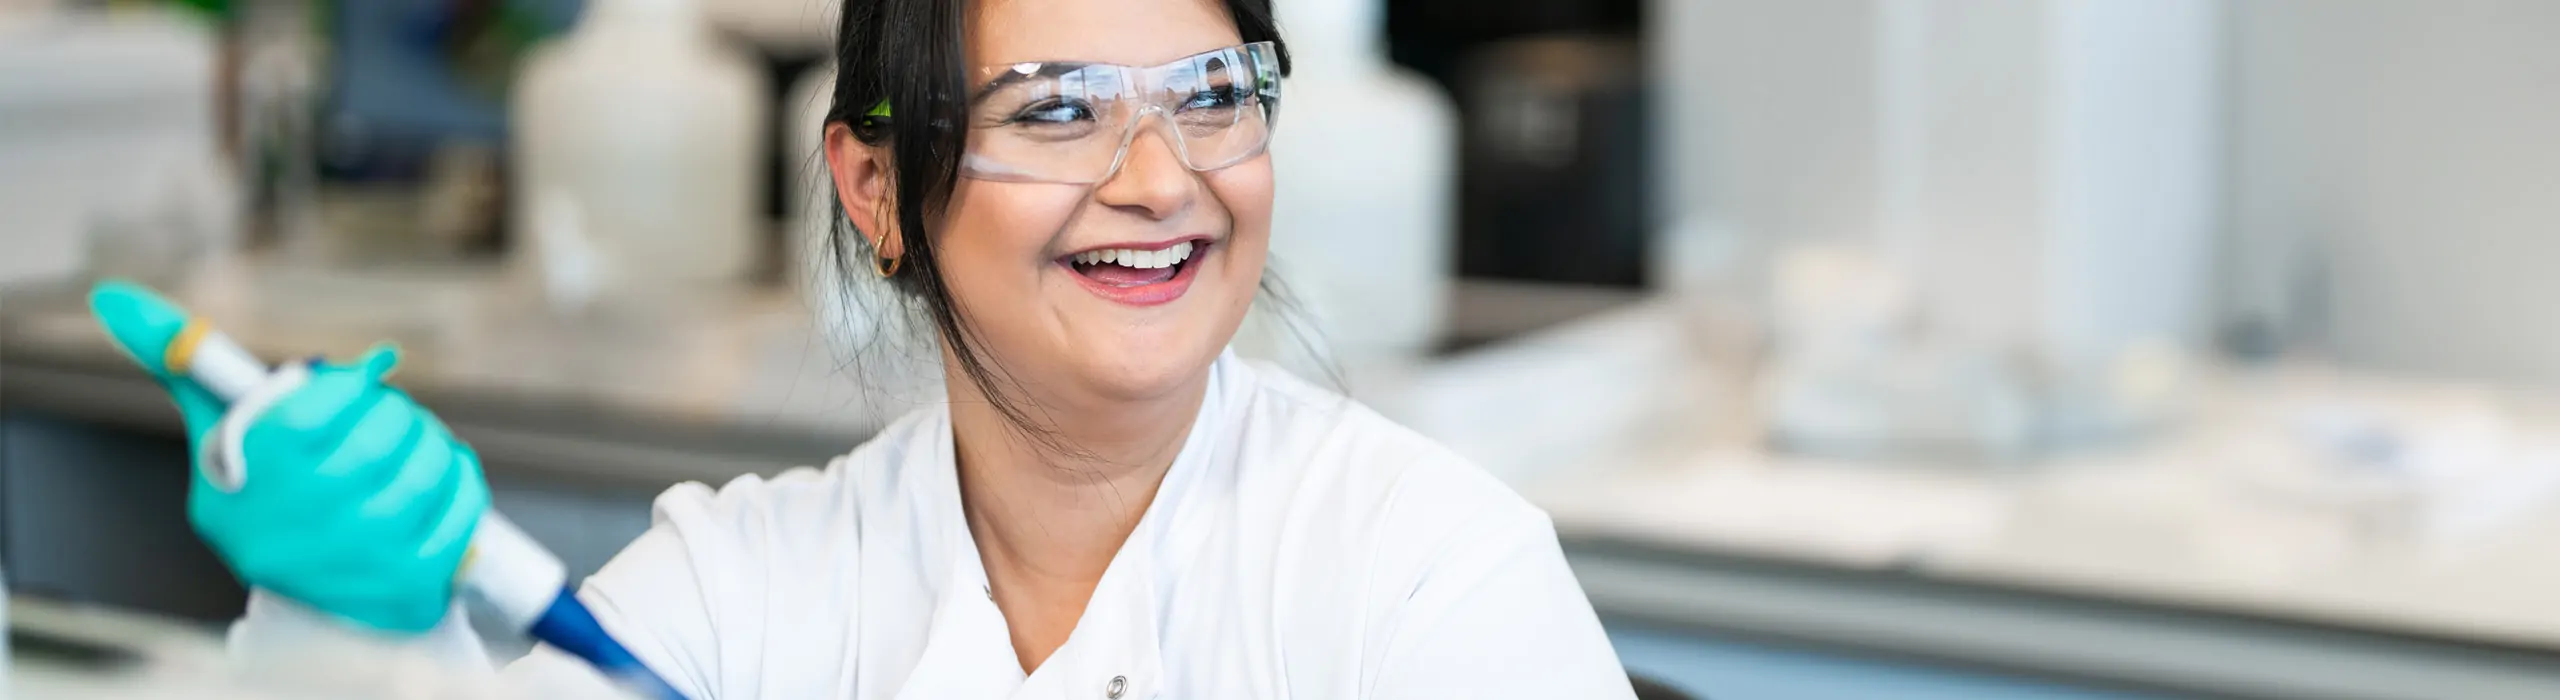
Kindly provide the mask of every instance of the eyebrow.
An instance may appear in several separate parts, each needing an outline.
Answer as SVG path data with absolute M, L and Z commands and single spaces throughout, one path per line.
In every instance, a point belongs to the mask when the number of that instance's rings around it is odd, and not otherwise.
M 1100 65 L 1118 65 L 1086 61 L 1065 61 L 1051 62 L 1031 61 L 1004 65 L 996 75 L 972 89 L 968 102 L 974 108 L 997 90 L 1035 78 L 1054 78 L 1085 68 Z M 1205 51 L 1169 61 L 1156 67 L 1169 66 L 1207 58 L 1216 62 L 1218 67 L 1211 70 L 1222 70 L 1233 65 L 1227 54 L 1243 52 L 1235 46 Z M 1033 71 L 1020 70 L 1025 66 L 1037 66 Z
M 969 101 L 973 107 L 1002 88 L 1037 78 L 1052 78 L 1064 75 L 1096 64 L 1089 62 L 1027 62 L 1010 65 L 999 71 L 997 75 L 978 86 L 972 91 Z M 1025 66 L 1036 66 L 1036 70 L 1026 72 L 1020 69 Z

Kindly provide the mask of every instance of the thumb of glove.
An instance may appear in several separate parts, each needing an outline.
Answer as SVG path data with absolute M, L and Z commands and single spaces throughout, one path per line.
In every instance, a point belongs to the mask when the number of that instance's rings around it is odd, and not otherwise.
M 384 341 L 372 345 L 350 365 L 368 379 L 378 384 L 395 372 L 401 359 L 400 347 L 395 343 Z

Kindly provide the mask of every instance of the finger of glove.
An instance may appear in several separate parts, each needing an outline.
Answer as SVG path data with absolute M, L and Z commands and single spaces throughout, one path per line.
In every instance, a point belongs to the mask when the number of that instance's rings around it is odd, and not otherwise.
M 340 440 L 368 408 L 381 401 L 386 388 L 371 376 L 358 369 L 340 365 L 323 364 L 313 368 L 305 383 L 255 417 L 256 422 L 249 430 L 244 448 L 254 448 L 262 442 L 284 443 L 289 436 L 324 448 Z
M 465 552 L 466 534 L 458 538 L 450 532 L 470 530 L 457 511 L 421 508 L 423 523 L 372 522 L 313 527 L 300 534 L 286 533 L 251 540 L 227 556 L 247 583 L 279 592 L 320 609 L 389 631 L 417 631 L 433 626 L 453 596 L 455 573 Z
M 219 423 L 227 409 L 227 403 L 193 380 L 185 377 L 168 377 L 154 376 L 155 380 L 161 385 L 179 411 L 191 445 L 201 442 Z
M 272 543 L 246 542 L 237 547 L 240 567 L 263 584 L 280 577 L 369 576 L 385 574 L 449 580 L 480 516 L 487 509 L 489 496 L 474 456 L 429 416 L 406 402 L 385 401 L 361 421 L 347 443 L 304 476 L 256 480 L 243 490 L 237 529 L 275 532 Z M 365 447 L 357 443 L 390 443 L 390 448 Z
M 444 482 L 427 489 L 435 494 L 406 500 L 404 510 L 376 519 L 353 522 L 324 539 L 292 552 L 280 552 L 272 564 L 290 570 L 274 572 L 291 582 L 274 588 L 301 592 L 299 598 L 320 608 L 383 630 L 419 632 L 436 624 L 454 594 L 456 576 L 488 497 L 485 487 L 471 478 L 477 470 L 419 463 L 405 471 L 446 475 Z M 418 460 L 452 459 L 452 452 L 420 450 Z
M 347 366 L 377 383 L 382 383 L 396 368 L 401 359 L 401 353 L 397 344 L 385 341 L 374 344 L 355 361 Z
M 301 503 L 277 503 L 240 519 L 238 530 L 256 535 L 243 538 L 240 566 L 264 578 L 378 575 L 386 571 L 405 571 L 419 565 L 418 561 L 439 558 L 440 549 L 461 546 L 440 540 L 440 526 L 461 496 L 461 480 L 443 477 L 446 468 L 387 464 L 364 467 L 363 471 L 390 473 L 393 480 L 424 481 L 384 490 L 318 489 Z M 451 570 L 433 573 L 434 577 L 450 577 Z
M 243 453 L 255 478 L 236 494 L 206 493 L 192 504 L 207 512 L 231 510 L 225 516 L 238 526 L 254 530 L 269 527 L 294 527 L 388 513 L 398 508 L 397 499 L 414 498 L 417 487 L 399 483 L 413 453 L 426 443 L 452 443 L 452 438 L 432 416 L 401 393 L 375 381 L 388 355 L 373 353 L 371 362 L 353 366 L 323 366 L 306 384 L 255 419 L 244 439 Z M 485 489 L 476 472 L 472 474 L 475 488 Z M 419 478 L 432 480 L 436 473 L 426 470 Z M 436 449 L 450 451 L 451 445 L 438 445 Z
M 379 473 L 361 468 L 372 461 L 363 452 L 347 450 L 351 432 L 368 422 L 402 428 L 409 417 L 395 405 L 386 411 L 378 393 L 363 389 L 371 385 L 343 371 L 317 375 L 262 414 L 233 418 L 253 421 L 242 440 L 241 454 L 252 477 L 234 493 L 211 487 L 199 472 L 196 486 L 190 493 L 190 514 L 200 531 L 213 541 L 235 536 L 236 531 L 254 533 L 310 527 L 330 522 L 333 511 L 349 509 L 394 476 L 386 470 Z M 360 447 L 378 454 L 399 448 L 380 445 L 385 439 L 377 428 Z
M 433 629 L 449 610 L 452 600 L 450 583 L 419 579 L 374 578 L 357 580 L 333 579 L 320 581 L 321 585 L 294 588 L 274 587 L 269 588 L 305 604 L 372 629 L 399 634 L 419 634 Z

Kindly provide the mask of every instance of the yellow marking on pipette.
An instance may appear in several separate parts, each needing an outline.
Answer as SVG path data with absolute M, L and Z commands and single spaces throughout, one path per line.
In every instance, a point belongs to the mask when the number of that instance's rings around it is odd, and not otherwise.
M 209 324 L 199 319 L 190 319 L 164 351 L 164 366 L 171 375 L 182 375 L 187 373 L 195 352 L 201 342 L 212 330 Z
M 478 547 L 467 547 L 458 564 L 453 575 L 454 581 L 458 584 L 462 582 L 466 575 L 472 568 L 478 557 Z

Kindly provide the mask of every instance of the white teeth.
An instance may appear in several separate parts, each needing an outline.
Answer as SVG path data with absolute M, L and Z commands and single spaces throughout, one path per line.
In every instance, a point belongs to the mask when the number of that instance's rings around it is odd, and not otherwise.
M 1076 263 L 1086 265 L 1113 263 L 1133 268 L 1148 269 L 1168 267 L 1186 261 L 1194 250 L 1194 244 L 1186 241 L 1162 250 L 1108 249 L 1089 251 L 1077 254 L 1073 258 Z

